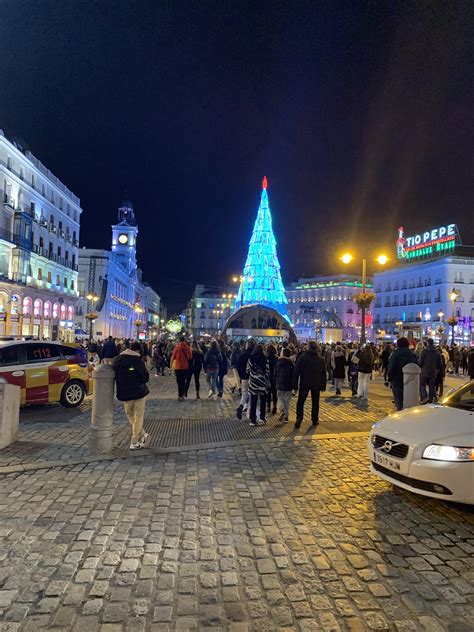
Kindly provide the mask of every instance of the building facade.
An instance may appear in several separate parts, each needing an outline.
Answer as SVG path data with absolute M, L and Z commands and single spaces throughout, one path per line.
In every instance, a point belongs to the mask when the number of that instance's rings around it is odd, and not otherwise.
M 221 332 L 227 320 L 234 309 L 236 299 L 236 295 L 229 290 L 220 292 L 214 288 L 199 284 L 195 286 L 195 290 L 184 311 L 184 323 L 185 327 L 195 338 L 210 337 L 217 337 Z
M 315 339 L 326 341 L 332 341 L 331 329 L 335 331 L 335 337 L 342 341 L 357 341 L 360 336 L 361 315 L 358 307 L 354 300 L 354 296 L 362 291 L 361 277 L 350 275 L 336 275 L 306 278 L 301 278 L 285 290 L 288 301 L 288 314 L 294 330 L 299 340 Z M 372 314 L 370 308 L 366 313 L 367 340 L 372 338 Z M 369 291 L 372 287 L 370 279 L 366 286 Z
M 118 223 L 112 226 L 112 241 L 111 250 L 81 248 L 79 255 L 79 292 L 81 297 L 78 308 L 78 316 L 82 330 L 90 334 L 92 325 L 93 338 L 100 339 L 110 336 L 118 338 L 146 337 L 152 334 L 151 326 L 161 311 L 161 299 L 150 286 L 142 281 L 142 273 L 137 264 L 136 252 L 138 228 L 132 203 L 128 200 L 123 202 L 118 211 Z
M 374 327 L 379 338 L 391 338 L 402 332 L 417 338 L 428 336 L 438 341 L 442 338 L 451 340 L 451 327 L 446 324 L 446 319 L 452 315 L 453 302 L 449 299 L 453 288 L 458 295 L 454 304 L 454 314 L 458 321 L 455 327 L 455 341 L 459 344 L 471 344 L 473 339 L 474 301 L 474 258 L 455 254 L 435 260 L 398 266 L 374 275 L 374 288 L 376 295 L 374 306 Z M 445 332 L 439 331 L 440 326 Z
M 4 132 L 0 129 L 0 198 L 2 203 L 0 210 L 0 336 L 22 337 L 26 336 L 73 341 L 78 297 L 78 252 L 81 209 L 80 200 L 29 151 L 19 143 L 6 138 Z

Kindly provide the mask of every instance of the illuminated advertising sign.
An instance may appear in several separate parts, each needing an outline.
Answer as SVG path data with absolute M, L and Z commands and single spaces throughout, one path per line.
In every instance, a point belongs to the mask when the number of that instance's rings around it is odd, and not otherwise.
M 404 236 L 404 227 L 398 228 L 398 238 L 396 242 L 398 259 L 402 261 L 409 261 L 413 259 L 424 257 L 431 257 L 446 254 L 454 249 L 456 245 L 461 243 L 458 230 L 456 224 L 451 224 L 431 229 L 425 232 L 407 237 Z

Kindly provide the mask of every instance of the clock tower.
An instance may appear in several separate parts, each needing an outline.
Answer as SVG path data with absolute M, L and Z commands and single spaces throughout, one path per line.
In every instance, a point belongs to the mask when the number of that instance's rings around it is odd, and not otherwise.
M 130 200 L 124 200 L 118 210 L 118 223 L 112 226 L 112 251 L 120 260 L 130 274 L 137 269 L 136 253 L 136 240 L 138 232 L 133 206 Z

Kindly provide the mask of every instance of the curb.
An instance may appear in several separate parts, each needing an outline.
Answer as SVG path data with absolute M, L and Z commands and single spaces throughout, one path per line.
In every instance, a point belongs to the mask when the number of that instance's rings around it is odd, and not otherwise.
M 198 444 L 191 446 L 145 449 L 132 452 L 125 450 L 116 450 L 110 454 L 94 455 L 64 461 L 60 460 L 31 462 L 8 466 L 0 466 L 0 475 L 23 473 L 37 470 L 70 467 L 76 465 L 85 465 L 104 461 L 125 460 L 144 457 L 214 449 L 246 446 L 254 447 L 256 443 L 246 439 L 236 441 Z M 369 435 L 369 431 L 334 433 L 314 435 L 304 435 L 291 437 L 259 439 L 257 446 L 263 444 L 297 445 L 302 442 L 307 441 L 330 440 L 360 437 L 365 437 Z

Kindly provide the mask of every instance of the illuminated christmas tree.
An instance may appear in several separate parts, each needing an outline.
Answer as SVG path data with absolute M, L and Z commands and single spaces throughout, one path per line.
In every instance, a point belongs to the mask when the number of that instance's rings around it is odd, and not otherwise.
M 252 304 L 258 304 L 274 308 L 288 320 L 287 309 L 287 300 L 280 272 L 280 266 L 276 249 L 276 242 L 272 227 L 272 221 L 267 192 L 267 177 L 263 178 L 261 199 L 249 246 L 247 257 L 235 306 L 242 306 Z

